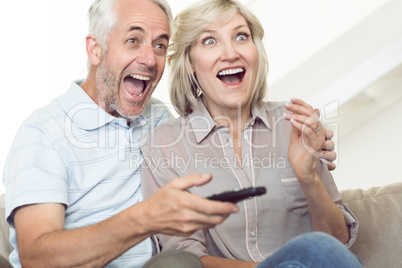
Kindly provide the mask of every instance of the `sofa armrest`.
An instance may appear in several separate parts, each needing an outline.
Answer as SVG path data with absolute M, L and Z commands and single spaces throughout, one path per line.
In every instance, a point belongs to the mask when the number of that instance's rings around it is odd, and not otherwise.
M 359 233 L 355 243 L 350 250 L 359 257 L 366 268 L 375 267 L 402 267 L 402 259 L 401 255 L 402 249 L 402 239 L 400 239 L 400 231 L 402 219 L 402 183 L 395 183 L 381 187 L 374 187 L 367 190 L 358 189 L 354 190 L 345 190 L 341 192 L 344 202 L 350 209 L 358 219 L 360 224 Z

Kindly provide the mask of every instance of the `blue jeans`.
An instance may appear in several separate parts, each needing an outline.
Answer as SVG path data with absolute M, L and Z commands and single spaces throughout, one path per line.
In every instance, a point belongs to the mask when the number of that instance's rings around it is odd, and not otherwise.
M 352 268 L 363 267 L 359 259 L 354 255 L 339 241 L 333 237 L 327 234 L 316 232 L 304 234 L 291 240 L 286 243 L 272 255 L 258 265 L 257 268 Z

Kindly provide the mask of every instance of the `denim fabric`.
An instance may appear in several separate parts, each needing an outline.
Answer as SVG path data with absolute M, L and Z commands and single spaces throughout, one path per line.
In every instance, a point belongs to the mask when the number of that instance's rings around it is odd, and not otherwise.
M 291 240 L 285 244 L 272 255 L 258 265 L 257 268 L 319 268 L 323 267 L 328 268 L 352 268 L 363 267 L 359 259 L 349 251 L 347 247 L 331 236 L 323 233 L 314 232 L 301 235 Z

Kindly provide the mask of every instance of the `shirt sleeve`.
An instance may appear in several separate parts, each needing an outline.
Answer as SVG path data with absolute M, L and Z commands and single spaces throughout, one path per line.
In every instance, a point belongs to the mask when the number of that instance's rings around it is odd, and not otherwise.
M 203 230 L 199 230 L 195 232 L 195 233 L 188 237 L 170 236 L 163 235 L 159 235 L 159 240 L 162 245 L 163 242 L 162 251 L 178 250 L 182 250 L 190 252 L 199 258 L 209 255 L 206 246 L 206 240 L 205 235 Z
M 356 217 L 350 210 L 346 204 L 342 204 L 342 206 L 337 205 L 341 210 L 345 218 L 347 224 L 349 228 L 350 239 L 349 240 L 345 245 L 349 248 L 353 245 L 357 238 L 359 227 L 359 223 Z
M 67 173 L 66 168 L 55 147 L 42 130 L 34 125 L 23 125 L 17 133 L 7 159 L 3 175 L 4 183 L 6 187 L 6 218 L 10 225 L 13 226 L 13 213 L 16 208 L 25 205 L 37 203 L 59 203 L 68 204 L 67 191 Z
M 352 246 L 356 239 L 358 234 L 359 224 L 358 220 L 352 212 L 347 206 L 347 205 L 342 202 L 342 197 L 337 187 L 331 174 L 328 169 L 327 165 L 322 159 L 319 166 L 320 170 L 319 170 L 321 177 L 323 183 L 329 194 L 332 199 L 342 212 L 344 216 L 346 222 L 349 228 L 349 232 L 350 238 L 348 242 L 345 245 L 349 248 Z
M 158 149 L 154 148 L 151 148 L 151 142 L 146 142 L 141 148 L 144 158 L 141 173 L 141 182 L 142 192 L 144 199 L 150 197 L 153 193 L 173 179 L 180 176 L 169 167 L 169 160 L 161 155 Z M 159 246 L 162 252 L 170 250 L 182 250 L 190 252 L 194 254 L 199 258 L 208 255 L 206 245 L 206 238 L 203 230 L 197 230 L 195 233 L 188 237 L 171 236 L 167 235 L 159 234 L 157 236 Z

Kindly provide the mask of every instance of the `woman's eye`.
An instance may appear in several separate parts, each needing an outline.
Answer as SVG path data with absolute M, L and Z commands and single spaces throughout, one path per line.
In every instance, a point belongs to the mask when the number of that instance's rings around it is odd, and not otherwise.
M 204 39 L 203 40 L 203 44 L 208 45 L 214 44 L 217 42 L 212 38 L 206 38 Z
M 240 36 L 239 34 L 236 38 L 237 41 L 243 41 L 247 40 L 248 36 L 249 35 L 242 34 Z

